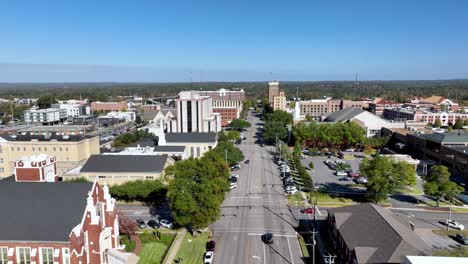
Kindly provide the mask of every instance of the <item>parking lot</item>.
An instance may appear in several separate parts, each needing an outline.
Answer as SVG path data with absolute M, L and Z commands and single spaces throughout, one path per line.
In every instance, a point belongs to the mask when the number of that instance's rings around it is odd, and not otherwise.
M 308 168 L 311 161 L 314 165 L 314 169 L 308 170 L 313 180 L 315 185 L 325 186 L 331 191 L 349 191 L 348 185 L 356 183 L 353 181 L 340 181 L 341 176 L 335 176 L 335 170 L 330 169 L 323 161 L 330 160 L 338 160 L 343 161 L 350 164 L 353 171 L 359 173 L 359 165 L 362 159 L 362 155 L 357 154 L 359 157 L 354 156 L 354 159 L 349 160 L 345 159 L 340 159 L 334 155 L 331 159 L 327 156 L 312 156 L 304 155 L 305 158 L 302 161 L 303 166 Z

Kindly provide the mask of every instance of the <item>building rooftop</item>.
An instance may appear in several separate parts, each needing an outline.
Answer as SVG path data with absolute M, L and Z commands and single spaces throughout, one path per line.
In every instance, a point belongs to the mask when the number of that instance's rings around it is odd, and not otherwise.
M 327 115 L 325 119 L 325 121 L 332 122 L 342 122 L 347 121 L 364 112 L 366 111 L 358 108 L 350 107 L 342 110 L 333 112 Z
M 447 99 L 442 96 L 433 96 L 426 98 L 422 99 L 421 103 L 425 103 L 438 104 L 444 101 L 445 100 Z
M 459 131 L 452 131 L 454 132 L 440 133 L 424 134 L 420 135 L 428 140 L 435 141 L 441 143 L 468 143 L 468 134 L 467 132 Z
M 142 138 L 136 142 L 129 144 L 128 147 L 154 147 L 156 144 L 157 140 L 155 138 L 151 137 L 144 137 L 146 138 Z
M 92 155 L 83 166 L 81 169 L 81 172 L 113 172 L 117 173 L 136 172 L 146 172 L 157 173 L 163 171 L 168 157 L 167 155 Z
M 217 139 L 217 137 L 216 133 L 210 132 L 208 133 L 167 133 L 165 134 L 166 142 L 171 143 L 215 143 Z
M 328 212 L 335 216 L 336 227 L 350 250 L 354 249 L 359 263 L 400 263 L 405 255 L 426 255 L 429 247 L 408 227 L 404 225 L 392 216 L 390 212 L 382 207 L 369 203 L 363 203 L 355 205 L 332 209 Z
M 92 188 L 93 183 L 69 183 L 65 182 L 49 183 L 33 183 L 23 182 L 19 183 L 8 180 L 0 180 L 0 206 L 3 216 L 9 217 L 0 217 L 0 241 L 45 241 L 68 242 L 70 233 L 75 226 L 81 223 L 86 206 L 86 200 L 88 193 Z
M 155 152 L 184 152 L 186 147 L 184 146 L 156 146 L 154 149 Z
M 447 145 L 445 146 L 449 148 L 465 154 L 468 155 L 468 146 L 453 146 Z
M 8 141 L 16 141 L 20 142 L 31 141 L 60 141 L 67 142 L 65 141 L 71 142 L 75 141 L 75 142 L 94 137 L 95 136 L 81 135 L 67 135 L 63 136 L 59 135 L 47 135 L 49 136 L 41 135 L 19 134 L 17 135 L 0 135 L 0 137 Z

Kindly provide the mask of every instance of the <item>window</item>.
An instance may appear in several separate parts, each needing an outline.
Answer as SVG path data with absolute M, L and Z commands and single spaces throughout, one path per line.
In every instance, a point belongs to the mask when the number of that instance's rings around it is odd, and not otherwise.
M 26 151 L 26 147 L 23 147 L 23 151 Z
M 32 151 L 35 151 L 35 147 L 32 147 Z
M 41 264 L 53 264 L 53 250 L 54 252 L 53 248 L 41 248 Z
M 56 147 L 53 147 L 53 151 L 56 151 Z
M 19 264 L 30 264 L 31 262 L 31 249 L 29 248 L 19 247 L 21 248 L 17 248 L 17 259 Z
M 44 150 L 47 151 L 47 147 L 44 147 Z
M 67 248 L 62 248 L 63 263 L 66 264 L 70 264 L 70 256 L 69 249 Z
M 106 176 L 97 176 L 100 178 L 106 178 Z
M 17 147 L 17 151 L 20 151 L 20 147 Z
M 6 247 L 1 247 L 0 250 L 0 264 L 7 264 L 8 260 L 7 255 L 8 248 Z
M 59 147 L 59 151 L 62 151 L 62 147 Z
M 38 147 L 38 151 L 41 151 L 41 147 Z
M 0 167 L 0 173 L 3 173 L 4 172 L 4 168 L 2 167 Z
M 65 151 L 68 151 L 68 147 L 65 147 Z
M 11 151 L 14 151 L 14 147 L 11 147 Z

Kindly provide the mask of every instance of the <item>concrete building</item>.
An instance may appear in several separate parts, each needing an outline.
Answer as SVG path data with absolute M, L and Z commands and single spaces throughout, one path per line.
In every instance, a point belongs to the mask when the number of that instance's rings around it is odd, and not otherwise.
M 380 206 L 369 203 L 362 203 L 360 204 L 338 208 L 330 209 L 327 217 L 328 227 L 328 234 L 325 235 L 330 239 L 334 251 L 337 257 L 334 263 L 347 264 L 364 264 L 368 263 L 391 264 L 402 263 L 403 258 L 407 255 L 429 255 L 429 248 L 419 236 L 411 230 L 409 224 L 405 225 L 393 217 L 390 211 Z
M 212 102 L 212 98 L 208 96 L 203 96 L 197 91 L 188 91 L 184 92 L 180 92 L 179 96 L 176 100 L 177 118 L 176 116 L 177 124 L 177 131 L 183 133 L 191 133 L 196 132 L 200 133 L 207 132 L 217 132 L 221 131 L 221 114 L 213 112 Z
M 9 216 L 0 218 L 0 261 L 5 264 L 16 263 L 42 263 L 75 264 L 108 263 L 107 254 L 108 250 L 114 250 L 119 254 L 123 254 L 124 248 L 120 243 L 119 219 L 115 200 L 111 197 L 107 186 L 102 187 L 97 183 L 67 183 L 63 182 L 51 183 L 15 182 L 8 179 L 0 181 L 0 205 L 3 215 Z
M 379 99 L 381 100 L 378 100 L 369 104 L 369 110 L 375 114 L 379 116 L 382 116 L 385 108 L 391 108 L 400 107 L 404 104 L 393 101 L 384 99 Z
M 351 107 L 325 115 L 322 119 L 325 122 L 353 122 L 365 129 L 366 133 L 366 137 L 380 136 L 382 128 L 386 127 L 389 128 L 404 128 L 406 123 L 391 122 L 369 112 L 361 109 Z
M 33 126 L 25 128 L 19 129 L 15 133 L 25 135 L 27 134 L 32 135 L 47 135 L 51 134 L 56 135 L 84 135 L 95 130 L 95 126 L 91 125 L 56 125 L 52 126 Z
M 112 153 L 114 154 L 92 155 L 81 168 L 77 168 L 64 174 L 64 179 L 76 178 L 83 177 L 91 181 L 96 181 L 103 184 L 107 184 L 111 185 L 116 184 L 121 184 L 129 181 L 142 180 L 151 180 L 163 178 L 165 168 L 173 164 L 174 160 L 167 155 L 153 155 L 143 154 L 139 155 L 134 153 L 125 155 L 125 154 Z
M 85 115 L 89 115 L 90 113 L 90 107 L 85 104 L 77 104 L 65 103 L 63 104 L 53 104 L 52 103 L 51 108 L 60 109 L 65 109 L 67 114 L 67 117 L 71 118 L 80 116 Z
M 278 81 L 272 81 L 268 83 L 268 102 L 271 104 L 273 104 L 275 95 L 276 96 L 279 96 L 280 89 L 280 85 Z
M 96 102 L 91 102 L 91 110 L 96 111 L 122 111 L 127 109 L 127 103 L 126 101 L 116 102 L 106 102 L 94 101 Z
M 466 120 L 468 119 L 468 113 L 441 112 L 436 112 L 423 109 L 418 109 L 414 110 L 410 108 L 385 108 L 383 112 L 383 117 L 390 120 L 409 120 L 418 122 L 422 122 L 434 124 L 438 118 L 441 122 L 442 126 L 447 126 L 455 124 L 457 119 Z
M 29 124 L 52 125 L 57 124 L 64 122 L 67 118 L 67 110 L 65 109 L 48 108 L 46 109 L 32 109 L 34 108 L 24 111 L 24 121 L 28 124 Z
M 126 112 L 118 111 L 111 111 L 106 114 L 106 117 L 111 118 L 123 119 L 124 120 L 127 122 L 134 122 L 136 119 L 136 113 L 131 111 L 124 111 Z
M 274 111 L 279 110 L 285 111 L 286 109 L 286 98 L 285 93 L 281 91 L 280 93 L 279 91 L 279 95 L 273 97 L 273 109 Z
M 340 100 L 338 99 L 335 100 L 329 97 L 321 99 L 314 99 L 306 101 L 299 101 L 300 108 L 300 115 L 304 117 L 309 116 L 316 118 L 316 119 L 326 114 L 341 110 L 348 108 L 355 108 L 362 109 L 365 103 L 362 101 Z
M 59 176 L 64 172 L 83 163 L 92 155 L 100 153 L 99 146 L 99 136 L 82 136 L 32 135 L 0 135 L 0 178 L 11 176 L 14 171 L 14 162 L 21 159 L 26 156 L 34 156 L 42 154 L 46 154 L 57 158 L 57 172 Z
M 34 156 L 24 157 L 14 162 L 14 174 L 16 182 L 57 182 L 58 178 L 56 164 L 56 157 L 43 154 Z
M 200 95 L 205 96 L 210 96 L 212 99 L 212 105 L 213 113 L 219 113 L 221 116 L 221 125 L 226 126 L 234 119 L 239 118 L 242 111 L 243 105 L 245 98 L 245 93 L 242 89 L 238 91 L 232 91 L 224 89 L 220 89 L 219 91 L 200 91 Z

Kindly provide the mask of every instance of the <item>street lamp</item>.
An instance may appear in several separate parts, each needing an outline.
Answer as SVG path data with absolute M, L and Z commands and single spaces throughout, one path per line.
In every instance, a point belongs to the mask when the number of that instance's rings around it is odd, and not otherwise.
M 225 149 L 225 160 L 227 165 L 229 166 L 228 161 L 228 151 L 229 150 Z

